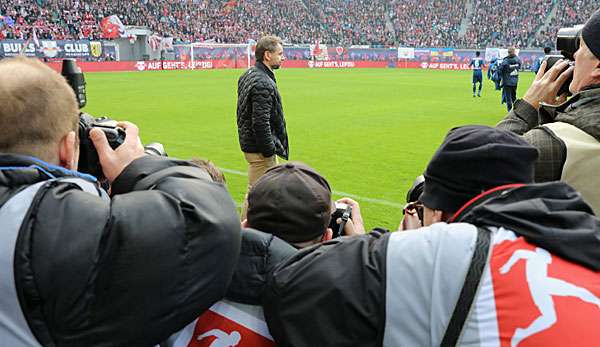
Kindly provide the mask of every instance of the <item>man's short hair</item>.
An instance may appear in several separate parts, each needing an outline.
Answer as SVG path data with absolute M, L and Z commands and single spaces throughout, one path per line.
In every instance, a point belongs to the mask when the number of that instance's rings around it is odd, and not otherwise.
M 509 47 L 507 51 L 508 51 L 508 54 L 515 54 L 516 49 L 514 48 L 516 47 Z
M 290 243 L 300 243 L 313 240 L 324 234 L 331 218 L 332 203 L 331 198 L 331 189 L 326 179 L 306 164 L 299 162 L 290 162 L 270 168 L 254 185 L 248 193 L 248 199 L 247 222 L 249 227 L 273 234 Z
M 205 170 L 209 175 L 214 182 L 223 184 L 227 183 L 225 177 L 221 170 L 211 161 L 209 160 L 198 158 L 193 158 L 189 161 L 193 164 Z
M 283 45 L 282 40 L 276 36 L 271 35 L 260 38 L 256 45 L 255 52 L 256 61 L 262 62 L 264 59 L 264 55 L 266 51 L 272 52 L 276 51 L 278 45 Z
M 476 51 L 475 54 L 478 58 L 480 56 L 480 52 L 478 51 Z
M 544 54 L 546 54 L 546 55 L 551 53 L 552 49 L 549 47 L 545 47 L 544 50 Z
M 62 76 L 38 60 L 21 57 L 3 59 L 0 63 L 0 127 L 0 152 L 35 156 L 43 160 L 49 160 L 56 155 L 58 142 L 70 131 L 75 131 L 78 126 L 78 105 L 73 91 Z

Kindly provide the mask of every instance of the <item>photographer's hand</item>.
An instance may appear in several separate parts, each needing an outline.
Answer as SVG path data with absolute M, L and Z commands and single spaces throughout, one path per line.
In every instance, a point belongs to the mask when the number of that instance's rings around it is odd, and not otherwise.
M 116 125 L 125 130 L 126 136 L 124 141 L 115 151 L 111 148 L 103 131 L 96 128 L 90 129 L 90 137 L 98 153 L 99 160 L 105 177 L 112 183 L 129 164 L 134 160 L 144 155 L 144 149 L 140 140 L 138 127 L 132 123 L 128 122 L 121 122 Z
M 563 60 L 554 64 L 552 68 L 546 72 L 547 62 L 545 61 L 542 63 L 533 83 L 527 91 L 523 99 L 525 101 L 536 109 L 539 109 L 540 103 L 543 102 L 552 105 L 560 104 L 566 100 L 567 96 L 563 94 L 559 96 L 557 94 L 560 88 L 571 75 L 572 75 L 574 67 L 568 67 L 569 63 L 567 60 Z
M 341 202 L 351 206 L 352 210 L 351 215 L 351 219 L 349 219 L 344 228 L 344 235 L 347 236 L 363 235 L 366 234 L 362 217 L 359 204 L 354 200 L 350 198 L 345 197 L 338 200 L 338 202 Z M 342 220 L 338 220 L 338 225 L 340 221 Z
M 407 209 L 403 218 L 398 228 L 398 231 L 409 230 L 417 229 L 422 227 L 422 225 L 421 220 L 420 220 L 416 210 L 415 209 L 409 210 Z

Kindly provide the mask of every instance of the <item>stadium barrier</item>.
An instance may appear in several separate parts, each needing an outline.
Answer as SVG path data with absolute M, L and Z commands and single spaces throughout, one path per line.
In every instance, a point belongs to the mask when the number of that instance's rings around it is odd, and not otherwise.
M 327 69 L 352 68 L 407 68 L 418 69 L 469 70 L 468 64 L 452 63 L 404 62 L 351 61 L 321 61 L 299 60 L 284 61 L 283 68 L 312 68 L 316 69 L 321 68 Z M 77 62 L 83 72 L 107 72 L 130 71 L 149 71 L 172 70 L 187 70 L 191 69 L 191 63 L 188 61 L 126 61 L 104 62 Z M 229 60 L 203 60 L 194 62 L 194 69 L 211 69 L 236 68 L 235 62 Z M 61 61 L 52 61 L 47 63 L 51 67 L 60 73 Z
M 234 68 L 248 68 L 248 60 L 252 64 L 253 54 L 248 54 L 249 45 L 197 44 L 175 44 L 173 52 L 174 60 L 156 61 L 113 61 L 118 55 L 115 46 L 108 41 L 68 40 L 40 40 L 36 42 L 21 40 L 0 40 L 0 58 L 23 54 L 48 61 L 54 68 L 62 58 L 77 58 L 81 63 L 84 72 L 105 71 L 143 71 L 166 70 Z M 471 49 L 394 47 L 378 48 L 359 46 L 346 47 L 321 45 L 285 45 L 284 52 L 287 59 L 283 64 L 283 68 L 321 68 L 328 69 L 351 68 L 403 68 L 445 70 L 468 70 L 470 61 L 476 51 Z M 524 69 L 528 69 L 535 60 L 544 53 L 537 50 L 520 50 L 519 55 L 522 61 Z M 506 49 L 494 48 L 487 48 L 481 51 L 487 61 L 505 54 Z

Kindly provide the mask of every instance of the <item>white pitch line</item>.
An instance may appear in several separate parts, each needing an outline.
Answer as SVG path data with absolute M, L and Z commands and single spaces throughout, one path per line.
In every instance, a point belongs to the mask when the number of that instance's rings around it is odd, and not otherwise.
M 338 195 L 343 197 L 347 197 L 362 201 L 368 202 L 376 204 L 385 205 L 401 209 L 405 206 L 399 203 L 382 199 L 373 198 L 365 197 L 350 193 L 337 191 L 332 191 L 333 195 Z M 236 170 L 225 168 L 220 167 L 219 169 L 223 172 L 241 176 L 247 176 L 247 172 L 244 172 Z

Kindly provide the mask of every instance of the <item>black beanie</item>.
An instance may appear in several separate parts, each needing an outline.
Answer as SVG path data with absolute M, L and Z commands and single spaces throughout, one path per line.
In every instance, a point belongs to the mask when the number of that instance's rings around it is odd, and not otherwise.
M 597 10 L 590 18 L 583 27 L 582 32 L 582 36 L 583 40 L 592 53 L 594 54 L 596 58 L 600 59 L 600 10 Z
M 534 175 L 534 164 L 538 156 L 538 151 L 519 136 L 510 132 L 485 126 L 464 126 L 451 129 L 441 145 L 433 156 L 424 174 L 425 178 L 424 192 L 420 199 L 427 208 L 440 210 L 450 213 L 458 211 L 462 205 L 482 192 L 498 186 L 517 183 L 532 183 Z

